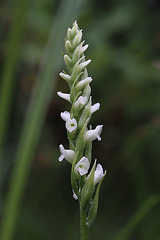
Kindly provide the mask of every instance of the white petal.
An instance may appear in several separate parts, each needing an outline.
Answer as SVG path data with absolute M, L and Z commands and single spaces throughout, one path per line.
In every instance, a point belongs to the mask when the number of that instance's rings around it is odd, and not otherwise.
M 66 129 L 71 133 L 75 130 L 77 129 L 77 121 L 74 119 L 70 119 L 66 121 Z
M 82 176 L 88 173 L 88 170 L 90 166 L 90 164 L 89 160 L 85 157 L 81 158 L 81 160 L 76 164 L 75 168 L 75 172 L 77 172 Z
M 59 91 L 58 93 L 57 91 L 58 96 L 70 102 L 70 94 L 63 93 Z
M 72 150 L 68 150 L 64 149 L 63 145 L 61 144 L 59 145 L 59 149 L 61 153 L 61 154 L 59 158 L 59 161 L 62 161 L 65 157 L 66 160 L 72 164 L 73 160 L 75 156 L 75 152 Z
M 68 111 L 64 111 L 63 113 L 62 111 L 60 115 L 63 120 L 66 121 L 70 119 L 70 113 Z
M 99 181 L 100 183 L 100 181 L 105 174 L 106 172 L 105 170 L 105 173 L 103 173 L 103 169 L 101 165 L 102 164 L 97 164 L 96 171 L 95 169 L 94 176 L 94 182 L 95 186 Z
M 85 134 L 85 141 L 92 141 L 96 139 L 96 138 L 100 141 L 101 140 L 100 133 L 101 135 L 103 125 L 99 125 L 93 130 L 88 130 Z
M 91 107 L 91 114 L 92 114 L 98 110 L 99 110 L 100 106 L 100 103 L 97 103 L 92 106 Z

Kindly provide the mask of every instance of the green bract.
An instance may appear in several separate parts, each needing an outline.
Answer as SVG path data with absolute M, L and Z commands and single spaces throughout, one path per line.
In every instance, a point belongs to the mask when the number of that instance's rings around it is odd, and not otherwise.
M 99 189 L 106 172 L 103 173 L 103 169 L 101 165 L 97 164 L 95 160 L 93 167 L 90 166 L 91 162 L 92 141 L 96 139 L 101 140 L 102 125 L 98 125 L 95 129 L 89 128 L 88 130 L 88 125 L 91 118 L 91 115 L 99 109 L 100 105 L 99 103 L 92 105 L 92 101 L 90 83 L 92 79 L 88 74 L 86 67 L 91 61 L 85 59 L 84 53 L 88 47 L 88 44 L 84 45 L 84 41 L 82 41 L 82 30 L 80 30 L 76 22 L 74 22 L 73 27 L 68 29 L 65 44 L 65 52 L 64 59 L 67 71 L 60 72 L 60 76 L 69 84 L 70 93 L 66 93 L 58 92 L 57 94 L 62 98 L 70 102 L 71 104 L 71 108 L 70 112 L 65 111 L 61 113 L 61 117 L 65 122 L 65 124 L 69 141 L 69 149 L 65 149 L 61 143 L 59 147 L 61 154 L 58 161 L 61 161 L 65 158 L 68 162 L 72 164 L 71 177 L 71 181 L 73 192 L 73 197 L 79 200 L 81 212 L 84 212 L 86 217 L 85 221 L 86 223 L 86 227 L 90 227 L 96 217 L 98 205 L 98 201 Z M 91 169 L 89 174 L 88 169 Z

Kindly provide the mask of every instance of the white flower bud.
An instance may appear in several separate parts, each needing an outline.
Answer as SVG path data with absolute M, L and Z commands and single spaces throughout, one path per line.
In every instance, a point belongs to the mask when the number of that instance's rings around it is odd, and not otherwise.
M 101 135 L 103 125 L 99 125 L 93 130 L 89 130 L 86 132 L 84 138 L 85 136 L 85 141 L 92 141 L 96 139 L 97 138 L 99 142 L 101 140 L 100 133 Z
M 68 55 L 64 55 L 64 59 L 65 63 L 69 70 L 71 70 L 72 62 L 72 61 L 69 57 Z
M 92 61 L 90 59 L 86 61 L 79 64 L 78 69 L 79 67 L 79 72 L 83 71 L 86 66 Z
M 70 102 L 70 94 L 63 93 L 60 91 L 56 93 L 58 94 L 58 96 Z
M 66 73 L 61 72 L 59 75 L 65 80 L 68 82 L 72 81 L 71 80 L 71 76 L 68 74 L 64 74 Z
M 67 111 L 63 111 L 65 112 L 61 112 L 60 115 L 63 120 L 66 121 L 70 119 L 70 113 Z
M 67 53 L 70 54 L 70 53 L 72 49 L 72 47 L 70 41 L 66 40 L 68 41 L 65 41 L 65 48 Z
M 71 34 L 72 38 L 74 38 L 76 34 L 80 33 L 79 32 L 79 28 L 76 20 L 73 24 L 73 28 L 71 30 Z
M 87 78 L 78 82 L 75 87 L 77 91 L 81 91 L 84 87 L 92 81 L 92 78 L 91 77 L 87 77 Z
M 92 114 L 98 110 L 99 110 L 100 106 L 100 103 L 97 103 L 92 106 L 91 107 L 91 114 Z
M 66 122 L 66 129 L 71 133 L 77 129 L 77 123 L 76 119 L 68 119 Z
M 71 28 L 68 28 L 67 35 L 67 39 L 71 40 L 72 38 L 71 34 L 72 30 Z
M 82 30 L 79 30 L 79 31 L 75 37 L 74 36 L 73 42 L 73 46 L 77 46 L 81 41 L 82 37 Z
M 81 159 L 76 165 L 74 170 L 82 176 L 88 173 L 88 170 L 90 166 L 90 162 L 89 161 L 86 157 L 82 157 Z
M 87 102 L 87 97 L 80 96 L 76 102 L 75 101 L 74 107 L 75 111 L 77 111 L 83 107 Z
M 106 173 L 106 170 L 103 174 L 103 169 L 101 165 L 102 164 L 97 164 L 96 169 L 94 173 L 94 182 L 95 186 L 99 181 L 100 183 L 100 181 L 102 178 Z
M 72 150 L 68 150 L 64 149 L 64 148 L 62 144 L 59 145 L 59 149 L 61 153 L 61 154 L 59 158 L 60 163 L 64 158 L 69 162 L 72 164 L 73 160 L 75 156 L 75 152 Z
M 89 45 L 90 44 L 86 44 L 86 45 L 82 47 L 81 51 L 82 53 L 85 52 Z

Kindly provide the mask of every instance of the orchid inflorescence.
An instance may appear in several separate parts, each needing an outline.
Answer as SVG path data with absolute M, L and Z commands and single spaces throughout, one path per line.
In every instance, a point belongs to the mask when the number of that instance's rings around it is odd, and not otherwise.
M 88 44 L 84 45 L 84 41 L 82 41 L 82 32 L 79 28 L 76 21 L 74 21 L 72 29 L 68 27 L 67 35 L 65 41 L 65 52 L 64 59 L 67 70 L 60 73 L 60 76 L 69 84 L 70 94 L 60 92 L 56 93 L 62 98 L 71 103 L 71 112 L 65 111 L 60 114 L 62 119 L 65 121 L 65 125 L 69 141 L 69 149 L 65 149 L 61 143 L 59 147 L 61 154 L 58 161 L 65 159 L 72 165 L 71 176 L 71 181 L 74 198 L 79 200 L 80 210 L 86 213 L 86 225 L 90 227 L 96 216 L 98 204 L 99 189 L 106 172 L 103 171 L 101 164 L 96 164 L 96 159 L 90 171 L 92 146 L 92 142 L 96 139 L 101 140 L 102 125 L 99 125 L 94 129 L 88 126 L 92 114 L 101 108 L 99 103 L 92 105 L 92 101 L 90 83 L 93 80 L 88 75 L 86 67 L 92 60 L 85 60 L 84 53 L 88 47 Z

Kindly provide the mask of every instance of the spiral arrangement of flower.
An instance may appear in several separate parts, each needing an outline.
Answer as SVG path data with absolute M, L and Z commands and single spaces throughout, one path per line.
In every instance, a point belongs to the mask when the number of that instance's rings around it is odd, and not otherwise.
M 60 72 L 60 75 L 68 84 L 71 93 L 66 93 L 58 92 L 57 94 L 62 98 L 70 102 L 71 104 L 71 108 L 70 112 L 65 111 L 60 114 L 62 119 L 65 121 L 65 125 L 69 142 L 69 149 L 65 149 L 61 143 L 59 147 L 61 154 L 58 161 L 65 159 L 72 165 L 71 172 L 71 181 L 74 199 L 79 200 L 81 221 L 81 239 L 88 239 L 88 235 L 89 229 L 95 219 L 97 213 L 99 193 L 100 186 L 107 171 L 104 172 L 101 164 L 96 164 L 96 160 L 91 168 L 92 148 L 92 141 L 97 140 L 95 139 L 101 140 L 100 134 L 101 134 L 103 125 L 99 125 L 94 129 L 90 126 L 88 127 L 89 122 L 93 113 L 100 109 L 100 103 L 92 104 L 91 88 L 90 85 L 92 78 L 88 77 L 87 66 L 91 61 L 90 59 L 86 61 L 84 53 L 88 47 L 88 44 L 84 45 L 84 41 L 82 41 L 82 32 L 79 28 L 76 21 L 75 21 L 72 28 L 68 28 L 67 35 L 65 41 L 65 52 L 64 59 L 67 71 Z

